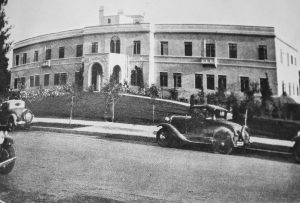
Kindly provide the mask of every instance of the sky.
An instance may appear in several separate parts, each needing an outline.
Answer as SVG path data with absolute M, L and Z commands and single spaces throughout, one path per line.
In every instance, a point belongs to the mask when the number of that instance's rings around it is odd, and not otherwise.
M 24 39 L 44 34 L 53 33 L 61 31 L 82 28 L 88 26 L 98 25 L 99 21 L 98 12 L 100 6 L 104 6 L 105 14 L 116 14 L 120 9 L 124 10 L 125 14 L 145 14 L 145 22 L 158 23 L 216 24 L 248 25 L 261 26 L 270 26 L 275 27 L 275 34 L 282 39 L 300 51 L 300 0 L 9 0 L 5 9 L 9 24 L 12 26 L 10 41 L 17 42 Z

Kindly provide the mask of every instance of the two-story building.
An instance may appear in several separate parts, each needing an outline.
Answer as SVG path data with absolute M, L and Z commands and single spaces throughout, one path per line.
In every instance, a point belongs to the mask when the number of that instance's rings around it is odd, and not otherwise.
M 273 27 L 230 25 L 180 24 L 159 24 L 143 23 L 143 15 L 125 15 L 121 10 L 117 15 L 105 16 L 103 6 L 99 11 L 99 25 L 95 26 L 44 35 L 23 40 L 14 44 L 13 55 L 14 61 L 11 70 L 11 87 L 15 89 L 19 88 L 34 89 L 38 87 L 47 88 L 58 85 L 73 83 L 80 86 L 85 90 L 92 88 L 98 92 L 112 75 L 120 82 L 127 82 L 132 86 L 137 86 L 143 83 L 146 87 L 154 84 L 164 89 L 176 88 L 181 95 L 188 98 L 191 93 L 202 89 L 207 92 L 214 91 L 220 88 L 235 92 L 242 93 L 253 83 L 263 84 L 268 76 L 273 94 L 280 95 L 284 92 L 291 96 L 299 96 L 299 70 L 297 62 L 297 50 L 277 37 Z M 140 79 L 142 74 L 144 80 Z

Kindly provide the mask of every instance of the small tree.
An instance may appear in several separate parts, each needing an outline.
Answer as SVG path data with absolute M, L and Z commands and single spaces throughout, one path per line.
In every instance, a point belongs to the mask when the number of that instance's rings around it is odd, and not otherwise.
M 8 64 L 8 60 L 9 60 L 6 56 L 10 48 L 11 44 L 11 42 L 7 42 L 8 39 L 10 35 L 9 30 L 10 32 L 11 26 L 8 26 L 8 22 L 6 18 L 6 14 L 4 8 L 7 4 L 8 0 L 0 0 L 0 93 L 2 93 L 3 94 L 8 87 L 10 82 L 10 74 L 8 70 L 7 71 Z
M 109 109 L 110 111 L 111 109 L 112 116 L 111 120 L 114 121 L 115 117 L 115 105 L 119 99 L 120 97 L 120 93 L 122 90 L 122 84 L 118 83 L 117 82 L 113 76 L 111 76 L 109 82 L 102 88 L 101 93 L 103 93 L 105 97 L 105 113 L 107 113 Z

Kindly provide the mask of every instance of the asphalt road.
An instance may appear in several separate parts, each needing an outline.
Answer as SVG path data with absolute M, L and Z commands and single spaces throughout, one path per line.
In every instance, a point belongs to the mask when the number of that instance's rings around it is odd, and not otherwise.
M 226 155 L 215 154 L 210 152 L 158 147 L 159 146 L 99 139 L 95 137 L 43 132 L 19 132 L 10 134 L 15 138 L 16 146 L 17 160 L 14 170 L 8 176 L 0 176 L 0 200 L 7 202 L 116 202 L 120 201 L 135 202 L 277 202 L 300 202 L 300 165 L 287 161 L 254 156 Z

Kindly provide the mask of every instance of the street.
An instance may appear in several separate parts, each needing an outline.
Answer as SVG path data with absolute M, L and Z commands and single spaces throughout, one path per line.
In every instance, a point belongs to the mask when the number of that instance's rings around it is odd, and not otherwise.
M 139 202 L 300 202 L 300 165 L 295 163 L 250 156 L 236 155 L 222 155 L 204 151 L 169 148 L 162 148 L 155 145 L 99 139 L 97 137 L 35 131 L 18 131 L 10 134 L 14 138 L 17 158 L 15 167 L 11 173 L 5 176 L 0 176 L 0 200 L 7 202 L 114 202 L 123 201 L 130 202 L 134 201 Z

